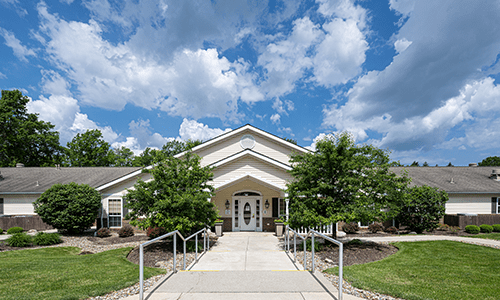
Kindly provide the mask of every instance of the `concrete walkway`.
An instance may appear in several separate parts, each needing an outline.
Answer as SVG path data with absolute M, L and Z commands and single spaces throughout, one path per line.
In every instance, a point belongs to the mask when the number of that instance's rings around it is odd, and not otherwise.
M 289 258 L 279 245 L 279 241 L 272 233 L 261 233 L 231 232 L 218 239 L 218 243 L 195 264 L 191 270 L 169 275 L 146 293 L 144 299 L 152 300 L 163 299 L 201 299 L 205 300 L 216 299 L 302 299 L 337 299 L 339 293 L 328 280 L 319 272 L 312 273 L 302 270 L 302 266 L 293 264 Z M 343 299 L 349 300 L 362 299 L 344 293 Z M 138 295 L 126 299 L 138 299 Z

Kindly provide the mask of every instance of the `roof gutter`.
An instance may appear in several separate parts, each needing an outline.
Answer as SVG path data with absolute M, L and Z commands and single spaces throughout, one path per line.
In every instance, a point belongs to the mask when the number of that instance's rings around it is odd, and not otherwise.
M 0 195 L 30 195 L 41 194 L 44 192 L 0 192 Z

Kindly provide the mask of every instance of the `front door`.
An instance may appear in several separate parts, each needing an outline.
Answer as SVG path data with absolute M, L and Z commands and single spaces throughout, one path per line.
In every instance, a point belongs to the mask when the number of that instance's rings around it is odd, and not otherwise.
M 260 197 L 242 196 L 234 200 L 234 218 L 234 226 L 233 230 L 248 231 L 262 231 L 261 208 L 261 201 Z

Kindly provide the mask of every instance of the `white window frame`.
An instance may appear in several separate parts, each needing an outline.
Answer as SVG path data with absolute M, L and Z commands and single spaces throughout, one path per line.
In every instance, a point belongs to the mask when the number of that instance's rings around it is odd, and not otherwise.
M 0 215 L 4 215 L 5 213 L 5 205 L 4 198 L 0 198 Z
M 109 198 L 107 202 L 108 206 L 108 212 L 107 210 L 108 218 L 108 227 L 111 228 L 120 228 L 122 227 L 123 213 L 123 199 L 119 198 Z M 110 205 L 109 206 L 110 201 L 120 201 L 120 211 L 119 215 L 112 215 L 109 209 Z M 116 218 L 119 217 L 119 226 L 111 226 L 111 218 Z

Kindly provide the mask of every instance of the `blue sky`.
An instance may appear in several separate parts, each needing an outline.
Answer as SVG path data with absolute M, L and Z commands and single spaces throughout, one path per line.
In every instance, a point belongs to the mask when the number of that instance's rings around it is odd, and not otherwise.
M 115 147 L 126 146 L 138 154 L 147 147 L 160 147 L 171 139 L 206 139 L 248 123 L 279 136 L 295 139 L 301 146 L 314 148 L 314 141 L 326 134 L 347 131 L 352 133 L 358 143 L 368 143 L 392 151 L 391 158 L 405 164 L 415 161 L 432 165 L 466 165 L 499 154 L 500 138 L 500 1 L 396 1 L 351 1 L 345 0 L 287 1 L 214 1 L 66 0 L 38 1 L 0 0 L 0 88 L 18 89 L 31 98 L 28 109 L 56 126 L 64 146 L 77 133 L 97 128 L 102 131 L 106 140 Z

